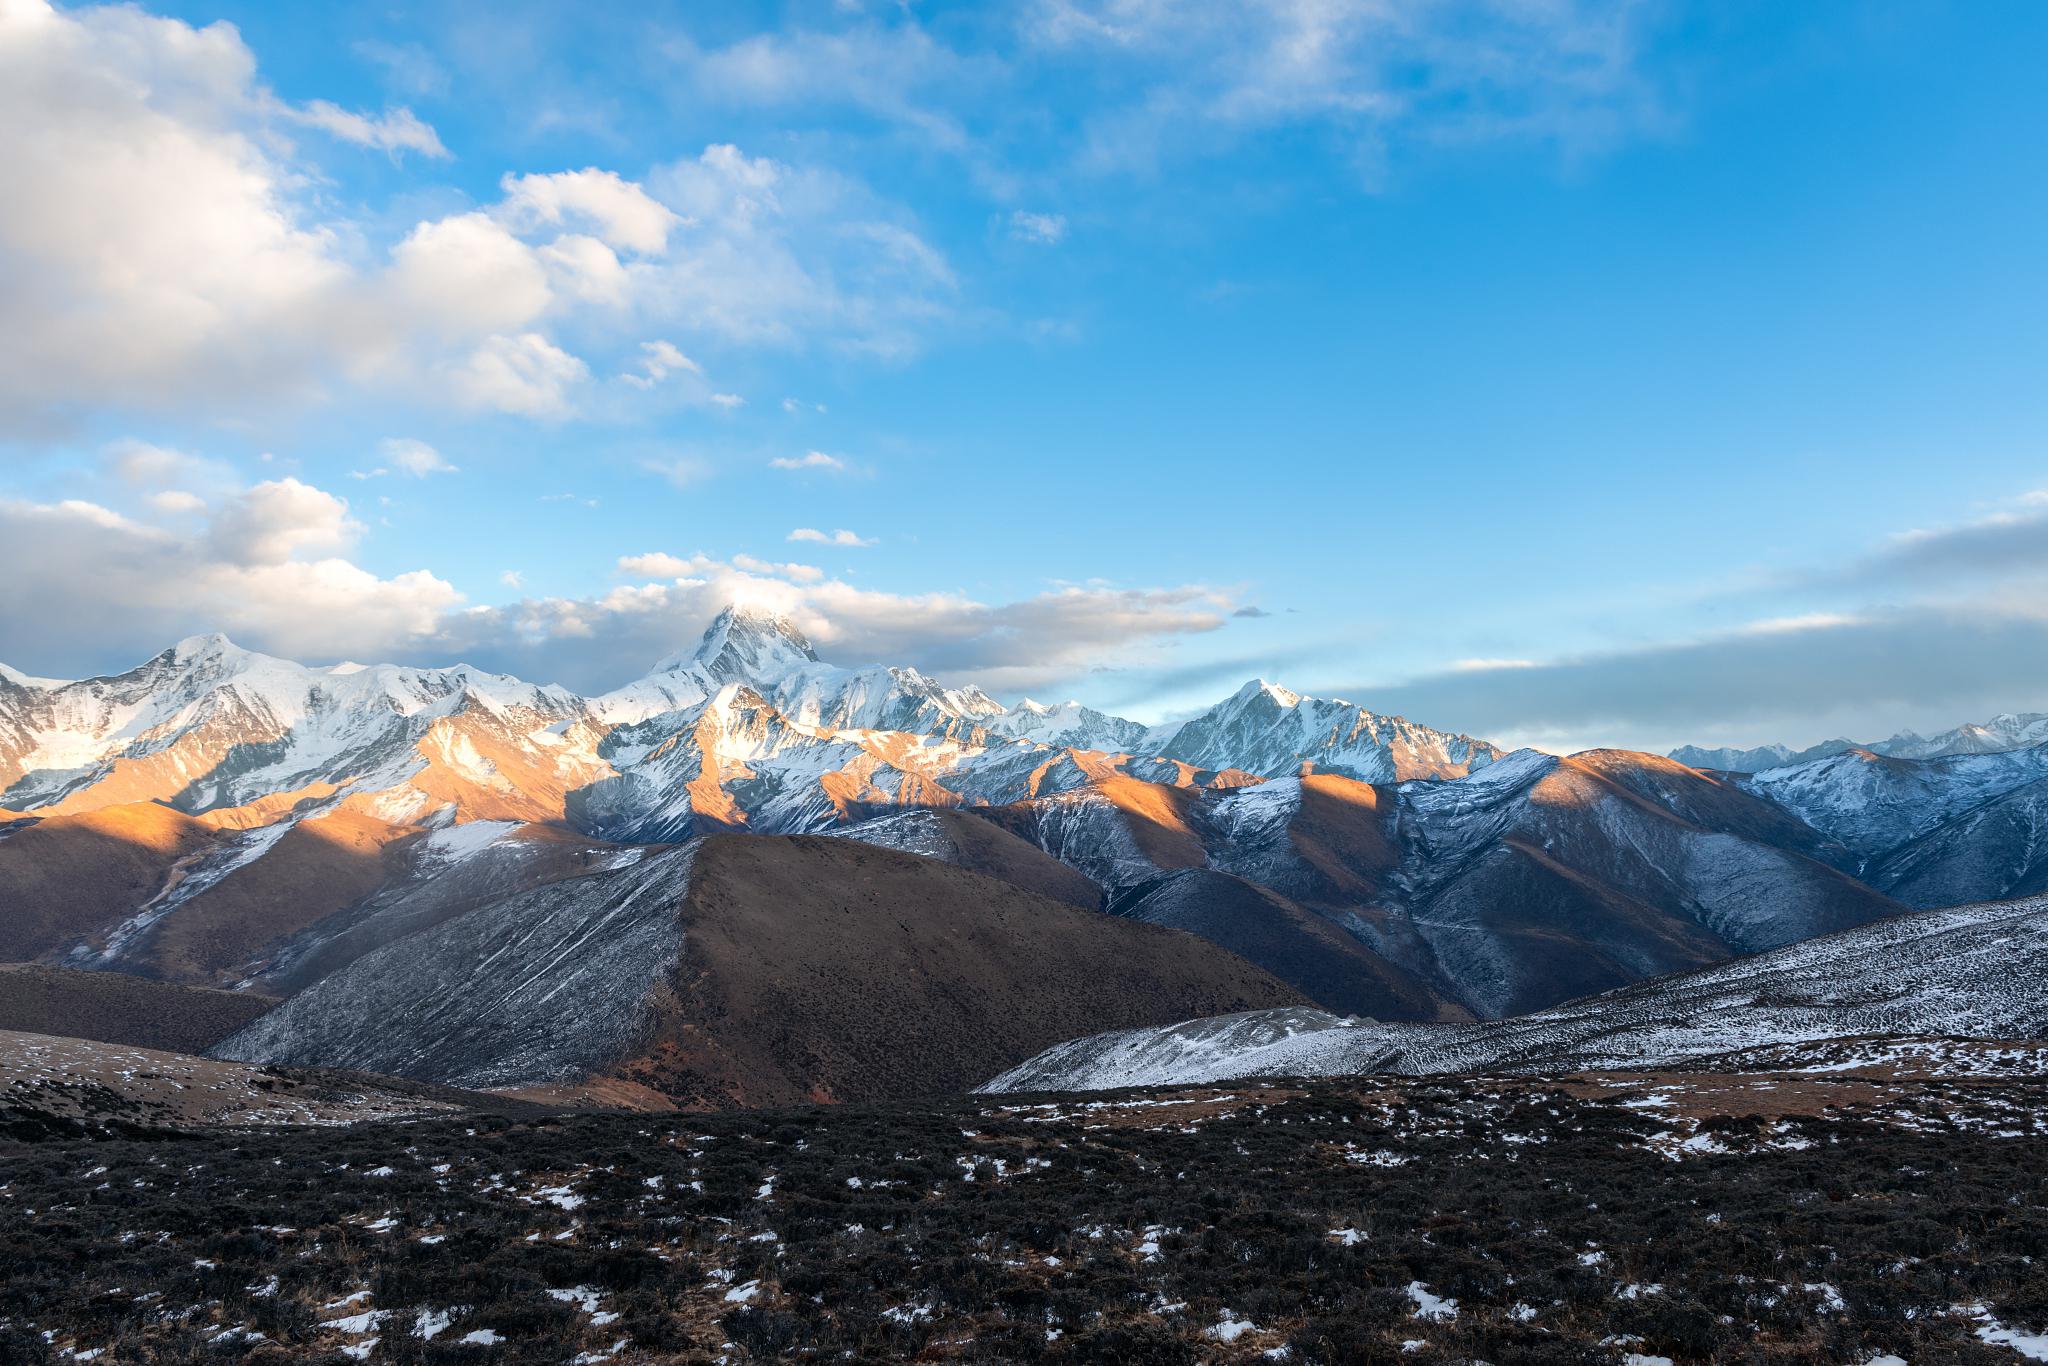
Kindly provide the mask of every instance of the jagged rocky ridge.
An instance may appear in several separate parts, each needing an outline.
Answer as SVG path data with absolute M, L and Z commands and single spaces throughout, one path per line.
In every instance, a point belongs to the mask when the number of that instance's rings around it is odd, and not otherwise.
M 1082 1090 L 1211 1082 L 1258 1076 L 1328 1076 L 1367 1073 L 1562 1073 L 1601 1069 L 1655 1070 L 1706 1065 L 1723 1056 L 1805 1042 L 1885 1036 L 2018 1040 L 2048 1038 L 2048 898 L 2027 899 L 1904 916 L 1691 973 L 1659 979 L 1514 1019 L 1466 1025 L 1388 1024 L 1296 1008 L 1188 1021 L 1162 1029 L 1107 1033 L 1062 1044 L 986 1082 L 987 1091 Z

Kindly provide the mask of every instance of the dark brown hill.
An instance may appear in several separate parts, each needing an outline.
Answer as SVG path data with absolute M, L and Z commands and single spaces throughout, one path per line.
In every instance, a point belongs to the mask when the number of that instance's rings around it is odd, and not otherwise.
M 222 1057 L 358 1068 L 456 1085 L 507 1088 L 618 1079 L 695 1107 L 890 1098 L 964 1088 L 1066 1037 L 1304 1000 L 1298 990 L 1200 937 L 1082 909 L 940 861 L 832 837 L 709 836 L 622 870 L 550 885 L 479 909 L 370 953 L 301 993 L 221 1046 Z
M 184 864 L 216 845 L 220 835 L 206 824 L 161 805 L 141 804 L 108 807 L 81 814 L 21 818 L 0 834 L 0 960 L 28 960 L 110 929 L 160 893 Z
M 72 970 L 36 964 L 0 964 L 0 1029 L 60 1036 L 187 1053 L 200 1052 L 247 1025 L 277 1003 L 272 997 L 155 982 L 123 973 Z

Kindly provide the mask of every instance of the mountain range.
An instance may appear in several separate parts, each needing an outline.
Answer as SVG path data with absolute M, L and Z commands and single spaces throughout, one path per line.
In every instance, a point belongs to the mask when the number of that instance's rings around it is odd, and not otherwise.
M 0 672 L 0 957 L 258 993 L 286 1001 L 222 1046 L 231 1057 L 364 1067 L 460 1086 L 586 1085 L 685 1102 L 878 1096 L 978 1081 L 1063 1038 L 1263 1006 L 1443 1025 L 1497 1019 L 1853 929 L 1906 911 L 2048 890 L 2048 745 L 1911 758 L 1853 747 L 1751 774 L 1614 749 L 1563 756 L 1516 750 L 1258 680 L 1187 720 L 1151 727 L 1072 703 L 1007 705 L 906 668 L 833 666 L 789 620 L 737 606 L 639 680 L 594 697 L 461 667 L 302 666 L 196 636 L 119 675 L 66 682 Z M 1964 732 L 2026 740 L 2035 717 Z M 900 1045 L 914 1038 L 929 1058 L 910 1068 Z
M 1669 757 L 1691 767 L 1748 773 L 1800 764 L 1858 749 L 1889 758 L 1919 759 L 2010 751 L 2048 743 L 2048 713 L 2005 713 L 1982 723 L 1969 723 L 1927 738 L 1911 731 L 1899 732 L 1886 740 L 1860 744 L 1840 737 L 1798 751 L 1779 743 L 1753 748 L 1683 746 L 1670 752 Z

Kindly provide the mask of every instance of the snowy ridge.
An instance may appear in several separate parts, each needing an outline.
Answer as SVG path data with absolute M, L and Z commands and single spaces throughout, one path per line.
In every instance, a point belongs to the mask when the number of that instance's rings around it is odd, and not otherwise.
M 1886 740 L 1863 744 L 1836 738 L 1797 752 L 1780 743 L 1753 748 L 1683 746 L 1670 752 L 1668 757 L 1692 767 L 1750 773 L 1809 762 L 1856 748 L 1887 757 L 1917 759 L 2011 751 L 2048 743 L 2048 713 L 2003 713 L 1983 723 L 1967 723 L 1929 738 L 1910 731 L 1898 733 Z
M 1158 1030 L 1123 1031 L 1060 1044 L 985 1084 L 983 1091 L 1080 1090 L 1222 1081 L 1254 1076 L 1469 1072 L 1553 1072 L 1598 1069 L 1660 1069 L 1748 1050 L 1818 1041 L 1899 1035 L 2010 1040 L 2048 1038 L 2048 897 L 1904 916 L 1691 973 L 1655 980 L 1514 1019 L 1470 1025 L 1385 1024 L 1313 1011 L 1261 1012 L 1192 1021 Z
M 1456 777 L 1480 769 L 1499 758 L 1503 751 L 1470 736 L 1436 731 L 1401 718 L 1379 715 L 1344 700 L 1309 698 L 1263 680 L 1252 680 L 1227 700 L 1195 717 L 1150 730 L 1138 744 L 1141 749 L 1213 771 L 1234 769 L 1270 779 L 1312 771 L 1377 783 L 1411 779 Z
M 372 952 L 299 994 L 218 1046 L 211 1055 L 231 1060 L 344 1066 L 478 1087 L 544 1082 L 582 1076 L 613 1060 L 633 1040 L 654 991 L 674 963 L 684 934 L 675 909 L 688 888 L 695 845 L 643 859 L 632 867 L 554 884 L 497 902 Z M 402 1031 L 387 1027 L 394 1016 L 409 1021 Z

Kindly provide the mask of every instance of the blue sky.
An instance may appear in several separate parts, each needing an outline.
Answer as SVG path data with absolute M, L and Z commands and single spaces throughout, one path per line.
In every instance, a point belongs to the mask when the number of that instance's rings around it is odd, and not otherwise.
M 737 594 L 786 608 L 844 663 L 886 658 L 1015 696 L 1072 696 L 1147 719 L 1184 713 L 1257 674 L 1499 739 L 1561 747 L 1863 738 L 2047 705 L 2048 278 L 2038 229 L 2048 205 L 2048 9 L 2032 4 L 1115 3 L 638 7 L 196 5 L 103 9 L 0 4 L 0 313 L 1 661 L 62 676 L 124 666 L 197 629 L 297 657 L 471 662 L 593 689 L 630 678 Z

